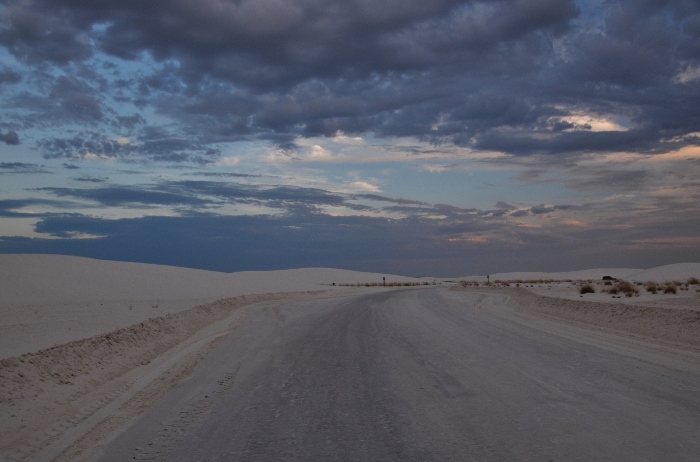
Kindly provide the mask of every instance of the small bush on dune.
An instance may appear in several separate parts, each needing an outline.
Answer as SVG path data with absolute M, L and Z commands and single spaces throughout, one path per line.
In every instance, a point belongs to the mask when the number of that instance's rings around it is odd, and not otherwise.
M 699 278 L 692 277 L 688 279 L 687 282 L 688 285 L 700 285 L 700 280 L 697 279 Z
M 595 291 L 594 287 L 588 284 L 581 286 L 579 293 L 580 292 L 581 295 L 588 293 L 595 293 Z
M 631 297 L 634 295 L 638 295 L 639 293 L 637 289 L 631 284 L 629 282 L 623 281 L 619 283 L 618 282 L 617 287 L 618 291 L 623 292 L 626 296 L 627 297 Z
M 607 279 L 604 283 L 604 285 L 608 286 L 612 286 L 612 282 L 608 280 Z
M 646 283 L 646 291 L 653 294 L 656 294 L 658 289 L 656 283 L 652 281 L 650 281 Z
M 667 283 L 664 289 L 664 294 L 676 294 L 677 292 L 676 285 L 673 283 Z

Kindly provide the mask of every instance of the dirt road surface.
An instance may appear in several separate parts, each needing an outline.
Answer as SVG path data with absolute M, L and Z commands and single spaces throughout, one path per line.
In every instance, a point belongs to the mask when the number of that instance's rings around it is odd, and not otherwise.
M 250 314 L 246 322 L 224 338 L 196 367 L 190 377 L 178 384 L 120 434 L 96 458 L 103 461 L 147 460 L 166 461 L 365 461 L 369 460 L 434 461 L 660 461 L 696 461 L 700 452 L 700 365 L 697 352 L 677 350 L 530 316 L 507 307 L 508 294 L 432 289 L 400 290 L 317 300 L 269 302 Z

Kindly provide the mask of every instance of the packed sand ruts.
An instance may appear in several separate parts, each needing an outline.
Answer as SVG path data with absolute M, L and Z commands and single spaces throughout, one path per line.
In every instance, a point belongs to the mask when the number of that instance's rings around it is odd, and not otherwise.
M 130 369 L 150 360 L 210 324 L 231 313 L 235 308 L 262 301 L 283 298 L 289 298 L 291 294 L 273 294 L 269 295 L 245 296 L 222 300 L 209 304 L 199 306 L 177 313 L 149 319 L 141 323 L 107 333 L 15 357 L 0 360 L 0 404 L 27 397 L 42 388 L 41 383 L 52 382 L 60 384 L 69 384 L 79 380 L 81 376 L 93 374 L 90 379 L 94 383 L 99 383 L 101 379 L 93 373 L 104 365 L 118 364 L 121 368 Z M 110 370 L 110 374 L 121 373 L 118 371 Z
M 0 407 L 5 410 L 0 417 L 1 428 L 12 429 L 0 435 L 0 455 L 12 448 L 23 461 L 22 451 L 32 457 L 53 444 L 65 431 L 65 427 L 55 424 L 68 420 L 73 426 L 78 424 L 135 385 L 134 379 L 126 380 L 131 371 L 138 371 L 137 376 L 147 376 L 151 362 L 175 349 L 186 339 L 193 338 L 209 326 L 216 326 L 218 333 L 233 328 L 231 315 L 238 313 L 238 322 L 246 315 L 241 309 L 249 305 L 283 299 L 308 298 L 324 296 L 324 291 L 300 293 L 286 293 L 245 296 L 226 299 L 149 320 L 104 334 L 35 352 L 0 360 Z M 137 406 L 148 406 L 173 383 L 158 387 Z M 216 339 L 200 338 L 206 344 Z M 228 326 L 216 325 L 227 319 Z M 185 358 L 179 358 L 179 364 L 186 364 Z

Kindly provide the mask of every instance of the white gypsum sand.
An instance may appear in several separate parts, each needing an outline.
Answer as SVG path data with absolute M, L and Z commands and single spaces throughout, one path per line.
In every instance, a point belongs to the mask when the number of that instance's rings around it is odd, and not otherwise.
M 700 285 L 687 283 L 700 277 L 700 263 L 680 263 L 644 270 L 636 269 L 608 268 L 556 273 L 528 272 L 501 273 L 492 275 L 462 278 L 468 285 L 470 281 L 478 281 L 481 288 L 489 280 L 491 290 L 505 290 L 511 297 L 517 310 L 538 316 L 588 328 L 640 339 L 692 351 L 700 351 Z M 648 291 L 646 286 L 650 282 L 656 284 L 656 292 Z M 627 284 L 632 290 L 626 293 L 619 289 L 621 284 Z M 583 286 L 591 287 L 592 293 L 580 293 Z M 618 281 L 604 281 L 602 276 L 610 276 Z M 665 293 L 664 288 L 672 286 L 675 290 Z
M 10 460 L 79 460 L 81 452 L 112 435 L 190 373 L 195 364 L 211 349 L 218 339 L 243 325 L 252 311 L 267 310 L 273 314 L 279 303 L 353 293 L 363 289 L 343 287 L 339 284 L 393 282 L 433 281 L 432 277 L 421 279 L 320 268 L 262 272 L 225 273 L 161 266 L 46 255 L 0 255 L 0 427 L 5 430 L 0 437 L 0 454 Z M 614 298 L 603 292 L 602 276 L 663 281 L 699 276 L 700 264 L 683 264 L 651 269 L 599 269 L 562 273 L 505 273 L 491 275 L 491 279 L 594 280 L 599 292 L 581 297 L 578 292 L 579 283 L 530 284 L 529 288 L 498 288 L 511 299 L 505 315 L 519 323 L 518 313 L 554 323 L 565 323 L 681 349 L 695 355 L 700 347 L 700 299 L 695 287 L 672 296 L 643 294 L 632 299 Z
M 384 276 L 389 281 L 421 281 L 413 278 L 324 268 L 311 268 L 277 271 L 225 273 L 157 265 L 96 260 L 87 258 L 53 255 L 0 255 L 0 359 L 11 357 L 102 334 L 156 317 L 178 312 L 216 300 L 244 295 L 341 289 L 330 284 L 380 282 Z
M 275 300 L 306 299 L 371 289 L 349 289 L 338 284 L 365 283 L 428 281 L 405 277 L 322 268 L 261 272 L 221 273 L 172 267 L 49 255 L 0 255 L 0 429 L 0 460 L 75 460 L 74 453 L 60 454 L 69 446 L 76 450 L 86 441 L 98 440 L 136 416 L 187 375 L 218 339 L 243 323 L 252 309 L 265 309 Z

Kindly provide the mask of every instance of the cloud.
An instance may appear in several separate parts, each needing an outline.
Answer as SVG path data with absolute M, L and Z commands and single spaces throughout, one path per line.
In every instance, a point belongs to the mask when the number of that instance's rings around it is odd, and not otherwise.
M 41 166 L 36 164 L 31 164 L 20 162 L 0 162 L 0 175 L 12 173 L 25 174 L 50 173 Z
M 638 191 L 645 190 L 648 182 L 653 178 L 653 174 L 646 170 L 637 169 L 624 171 L 608 169 L 604 170 L 596 169 L 579 168 L 574 171 L 574 176 L 567 181 L 568 186 L 580 190 L 608 191 L 612 190 L 617 191 Z
M 63 158 L 68 159 L 100 159 L 104 160 L 113 159 L 121 159 L 135 161 L 150 161 L 179 163 L 184 162 L 193 162 L 201 164 L 213 163 L 220 155 L 220 150 L 210 147 L 194 138 L 177 137 L 164 130 L 152 127 L 147 127 L 135 143 L 126 138 L 114 138 L 108 137 L 98 132 L 85 132 L 71 138 L 44 138 L 37 143 L 45 159 Z
M 97 183 L 103 183 L 107 181 L 106 179 L 89 177 L 79 177 L 72 180 L 82 182 Z
M 323 242 L 322 248 L 351 265 L 364 265 L 334 251 L 333 226 L 359 229 L 338 234 L 354 244 L 362 233 L 386 244 L 396 234 L 395 256 L 381 250 L 374 262 L 400 268 L 401 245 L 420 242 L 426 252 L 408 252 L 417 269 L 420 261 L 437 267 L 453 254 L 466 261 L 511 261 L 508 253 L 557 261 L 557 253 L 567 249 L 582 264 L 592 258 L 581 243 L 604 242 L 603 248 L 618 249 L 627 229 L 635 229 L 635 242 L 681 242 L 661 219 L 684 224 L 676 233 L 683 238 L 690 236 L 698 196 L 694 156 L 680 160 L 700 146 L 700 4 L 691 1 L 457 0 L 384 0 L 291 0 L 95 2 L 64 0 L 8 0 L 0 10 L 0 44 L 6 52 L 0 67 L 0 141 L 18 148 L 64 168 L 55 171 L 74 180 L 67 170 L 83 168 L 79 186 L 28 190 L 29 201 L 51 197 L 92 210 L 93 218 L 64 212 L 60 200 L 35 204 L 54 213 L 41 219 L 40 231 L 66 240 L 60 249 L 71 249 L 70 236 L 100 236 L 115 250 L 137 236 L 152 244 L 169 223 L 185 226 L 178 238 L 161 245 L 179 246 L 201 224 L 215 243 L 227 225 L 246 236 L 251 226 L 269 226 L 276 231 L 266 236 L 289 245 L 312 246 L 283 235 L 295 229 Z M 379 190 L 403 190 L 397 179 L 407 171 L 412 179 L 450 170 L 431 194 L 437 204 L 383 196 Z M 488 172 L 502 185 L 499 196 L 470 196 L 471 179 L 464 177 L 465 194 L 448 196 L 447 188 L 465 171 Z M 37 172 L 44 168 L 37 159 L 2 163 L 4 174 Z M 180 217 L 107 220 L 102 209 L 133 218 L 142 209 Z M 289 250 L 280 254 L 309 263 L 329 261 L 310 250 L 311 259 Z M 131 172 L 103 173 L 116 163 L 131 163 Z M 492 207 L 469 208 L 470 201 L 499 201 Z M 407 162 L 380 176 L 386 162 Z M 295 162 L 265 162 L 264 153 Z M 600 252 L 597 262 L 623 254 Z M 129 185 L 110 184 L 129 175 Z M 320 172 L 323 180 L 302 183 Z M 261 244 L 254 251 L 272 256 Z M 531 244 L 539 255 L 521 248 Z M 359 174 L 348 173 L 350 162 Z
M 50 98 L 58 102 L 61 108 L 62 115 L 79 120 L 89 121 L 98 120 L 103 119 L 103 114 L 100 103 L 93 93 L 93 90 L 84 82 L 74 77 L 61 76 L 56 81 L 51 91 Z
M 0 85 L 13 84 L 19 83 L 21 80 L 21 76 L 15 72 L 2 70 L 0 72 Z
M 341 194 L 314 188 L 242 184 L 214 181 L 165 181 L 152 185 L 118 186 L 101 183 L 92 188 L 41 188 L 27 192 L 69 198 L 74 202 L 33 198 L 0 202 L 0 214 L 7 219 L 37 217 L 36 233 L 59 239 L 0 239 L 0 252 L 55 252 L 223 270 L 278 269 L 305 266 L 328 266 L 409 274 L 456 275 L 499 271 L 504 268 L 551 269 L 564 254 L 581 262 L 580 268 L 592 263 L 643 262 L 652 257 L 670 259 L 697 251 L 685 245 L 696 232 L 696 197 L 677 191 L 664 191 L 642 202 L 621 196 L 587 204 L 545 203 L 528 205 L 499 201 L 491 211 L 443 204 L 432 204 L 372 194 Z M 167 208 L 177 212 L 172 216 L 149 216 L 115 219 L 111 216 L 99 217 L 104 206 L 131 209 Z M 230 204 L 246 210 L 234 215 L 219 212 Z M 102 236 L 95 242 L 70 242 L 81 236 Z M 92 207 L 92 216 L 62 211 Z M 659 242 L 665 242 L 665 254 L 655 253 Z M 57 212 L 31 213 L 32 206 Z
M 227 166 L 225 167 L 235 166 L 239 165 L 241 161 L 240 157 L 234 156 L 228 156 L 222 158 L 214 163 L 214 165 L 221 166 Z
M 2 13 L 4 26 L 0 31 L 0 43 L 6 47 L 18 58 L 28 63 L 39 63 L 47 61 L 59 64 L 63 64 L 76 60 L 83 60 L 91 57 L 92 51 L 85 29 L 86 23 L 80 24 L 79 19 L 72 15 L 76 12 L 60 8 L 58 5 L 47 5 L 32 1 L 24 2 L 15 1 L 6 3 L 3 7 Z
M 163 205 L 174 206 L 201 206 L 211 204 L 208 200 L 201 199 L 188 194 L 180 194 L 176 192 L 160 190 L 152 188 L 135 186 L 107 186 L 87 189 L 73 188 L 47 187 L 39 188 L 35 190 L 51 193 L 59 197 L 71 197 L 93 201 L 105 206 L 139 207 L 146 207 Z
M 379 137 L 406 137 L 522 156 L 546 153 L 561 156 L 630 150 L 659 153 L 694 143 L 689 138 L 671 145 L 668 140 L 697 130 L 698 109 L 697 46 L 693 46 L 700 6 L 687 2 L 656 3 L 619 0 L 598 5 L 593 15 L 587 2 L 552 0 L 402 2 L 399 8 L 392 2 L 369 3 L 365 0 L 309 2 L 293 0 L 194 3 L 186 1 L 164 0 L 126 5 L 29 0 L 10 2 L 1 13 L 5 23 L 0 40 L 18 59 L 30 65 L 49 63 L 64 71 L 49 81 L 52 115 L 133 131 L 148 124 L 143 114 L 121 115 L 107 101 L 131 101 L 172 119 L 183 130 L 197 131 L 198 138 L 175 132 L 157 139 L 141 139 L 141 148 L 133 153 L 155 161 L 208 163 L 220 155 L 215 143 L 265 139 L 284 149 L 295 149 L 298 137 L 356 138 L 369 133 Z M 108 55 L 114 74 L 86 70 L 85 62 Z M 332 154 L 320 144 L 308 152 L 310 160 L 328 160 Z M 148 71 L 131 73 L 113 63 L 141 63 Z M 36 105 L 38 99 L 24 94 L 24 103 Z M 621 126 L 614 118 L 626 119 L 628 126 Z
M 421 201 L 411 200 L 400 198 L 392 198 L 384 196 L 373 194 L 362 194 L 357 196 L 358 198 L 367 199 L 374 201 L 385 202 L 390 202 L 398 204 L 407 205 L 429 205 L 426 203 Z
M 260 178 L 266 175 L 252 174 L 246 174 L 230 172 L 197 172 L 189 174 L 192 175 L 207 177 L 219 177 L 240 178 Z
M 20 144 L 20 140 L 18 135 L 15 131 L 11 130 L 6 133 L 7 134 L 0 133 L 0 141 L 3 142 L 8 145 L 16 145 Z
M 0 199 L 0 217 L 7 218 L 12 218 L 43 217 L 51 214 L 39 213 L 26 209 L 33 207 L 39 207 L 61 209 L 73 208 L 77 204 L 67 201 L 60 201 L 45 199 L 27 198 L 29 199 Z

